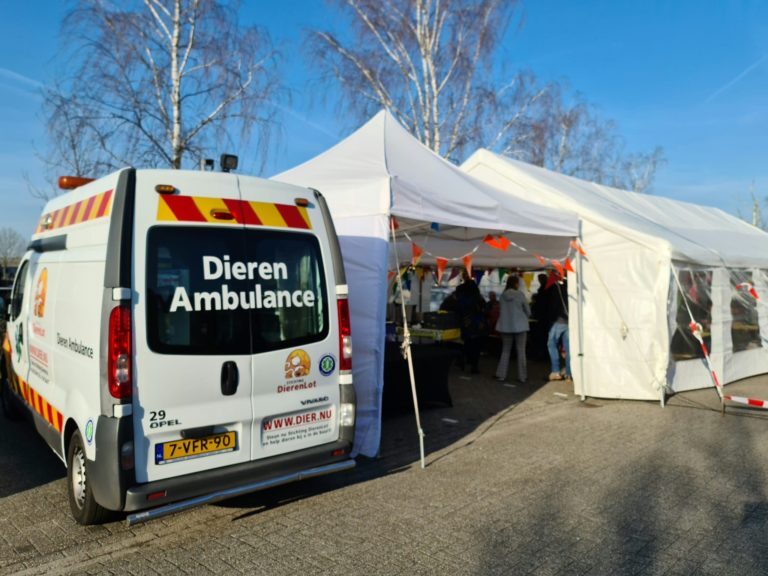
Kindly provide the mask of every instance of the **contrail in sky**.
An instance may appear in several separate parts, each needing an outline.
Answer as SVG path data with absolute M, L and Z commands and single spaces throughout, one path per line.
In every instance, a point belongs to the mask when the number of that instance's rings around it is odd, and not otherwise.
M 748 67 L 734 78 L 719 88 L 703 101 L 704 103 L 708 103 L 740 81 L 768 59 L 768 54 L 766 54 Z
M 289 115 L 333 139 L 336 140 L 339 136 L 318 123 L 310 120 L 305 116 L 290 107 L 275 103 L 276 107 Z
M 43 83 L 36 80 L 13 71 L 6 68 L 0 67 L 0 79 L 4 78 L 22 84 L 39 89 L 44 87 Z

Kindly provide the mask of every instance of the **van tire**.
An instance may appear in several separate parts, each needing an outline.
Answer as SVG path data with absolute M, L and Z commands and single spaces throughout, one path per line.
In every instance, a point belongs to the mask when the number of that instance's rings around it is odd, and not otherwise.
M 82 438 L 79 430 L 75 430 L 70 441 L 67 453 L 67 486 L 68 498 L 72 515 L 79 524 L 84 525 L 101 524 L 109 518 L 109 511 L 98 504 L 94 498 L 92 489 L 88 479 L 88 464 Z
M 0 402 L 4 416 L 9 420 L 16 421 L 20 420 L 23 416 L 18 404 L 18 400 L 14 396 L 6 378 L 2 378 L 0 381 Z

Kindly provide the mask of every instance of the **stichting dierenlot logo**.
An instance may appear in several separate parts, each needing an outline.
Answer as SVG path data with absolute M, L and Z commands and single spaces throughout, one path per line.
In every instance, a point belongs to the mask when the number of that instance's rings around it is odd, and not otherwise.
M 311 360 L 309 356 L 304 350 L 296 349 L 291 352 L 288 356 L 285 363 L 285 376 L 286 380 L 305 377 L 309 375 L 311 368 Z
M 317 384 L 316 380 L 307 381 L 311 370 L 311 360 L 309 354 L 305 351 L 301 349 L 295 349 L 287 356 L 284 367 L 285 384 L 277 387 L 278 393 L 306 390 L 315 388 Z

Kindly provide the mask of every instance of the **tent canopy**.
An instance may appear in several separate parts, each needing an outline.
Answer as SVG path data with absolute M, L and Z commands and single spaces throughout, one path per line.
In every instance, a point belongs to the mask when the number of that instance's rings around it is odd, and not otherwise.
M 557 259 L 566 254 L 570 237 L 578 235 L 578 220 L 574 213 L 512 198 L 508 194 L 476 179 L 431 151 L 407 132 L 388 111 L 381 111 L 353 134 L 320 155 L 294 168 L 272 177 L 277 180 L 313 187 L 321 191 L 326 197 L 340 235 L 386 236 L 387 230 L 360 229 L 359 224 L 367 216 L 395 215 L 403 232 L 428 251 L 444 257 L 460 258 L 466 253 L 468 243 L 476 247 L 488 233 L 504 233 L 509 239 L 530 251 L 511 250 L 506 253 L 481 245 L 474 259 L 476 263 L 492 265 L 502 263 L 508 266 L 536 266 L 533 251 Z M 431 262 L 428 253 L 423 261 Z
M 574 211 L 582 218 L 639 243 L 668 253 L 672 260 L 707 265 L 734 267 L 768 266 L 768 234 L 719 209 L 646 194 L 640 194 L 592 183 L 498 155 L 481 148 L 462 164 L 462 169 L 504 189 L 508 194 L 525 199 L 535 199 L 543 205 Z
M 520 200 L 474 178 L 432 152 L 404 130 L 389 112 L 382 111 L 350 136 L 320 155 L 272 178 L 318 189 L 327 200 L 340 241 L 347 277 L 354 349 L 353 372 L 357 401 L 355 452 L 374 457 L 379 449 L 387 293 L 387 276 L 390 254 L 389 233 L 390 215 L 396 216 L 399 224 L 398 236 L 405 241 L 396 243 L 402 260 L 410 261 L 410 239 L 425 250 L 423 261 L 428 264 L 436 256 L 451 259 L 460 266 L 462 257 L 472 251 L 474 264 L 539 267 L 535 254 L 550 258 L 562 258 L 567 254 L 570 239 L 578 234 L 578 218 L 572 213 Z M 500 233 L 517 244 L 504 251 L 486 246 L 482 241 L 488 233 Z

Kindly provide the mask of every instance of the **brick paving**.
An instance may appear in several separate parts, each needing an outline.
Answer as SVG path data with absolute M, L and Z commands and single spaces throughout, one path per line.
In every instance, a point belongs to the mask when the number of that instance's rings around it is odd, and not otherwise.
M 563 382 L 543 383 L 546 366 L 531 365 L 531 385 L 507 387 L 487 377 L 451 372 L 452 407 L 433 407 L 423 412 L 423 427 L 426 433 L 427 469 L 420 470 L 414 419 L 408 414 L 386 418 L 380 459 L 363 459 L 354 471 L 259 493 L 128 528 L 120 519 L 102 526 L 83 528 L 71 521 L 65 494 L 64 468 L 27 425 L 0 420 L 0 574 L 291 574 L 439 575 L 717 574 L 754 575 L 768 573 L 768 496 L 766 486 L 768 471 L 768 419 L 760 413 L 731 408 L 722 418 L 712 389 L 675 396 L 663 410 L 656 403 L 591 400 L 580 402 Z M 768 397 L 768 376 L 729 386 L 731 393 Z M 492 375 L 491 360 L 486 358 L 481 371 Z

